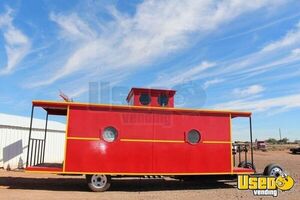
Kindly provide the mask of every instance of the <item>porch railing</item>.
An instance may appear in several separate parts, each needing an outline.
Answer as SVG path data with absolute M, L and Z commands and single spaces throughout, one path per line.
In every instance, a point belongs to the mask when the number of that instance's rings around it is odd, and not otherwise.
M 30 138 L 30 144 L 29 152 L 28 163 L 27 161 L 28 166 L 34 166 L 39 164 L 44 163 L 44 158 L 45 154 L 44 150 L 45 144 L 45 140 L 43 139 L 38 139 Z
M 44 137 L 45 138 L 41 139 L 32 138 L 32 130 L 33 120 L 34 106 L 32 106 L 31 115 L 30 125 L 29 132 L 28 143 L 28 147 L 26 163 L 26 167 L 33 166 L 43 163 L 44 163 L 45 157 L 45 150 L 47 134 L 48 119 L 49 115 L 47 111 L 45 122 L 45 128 Z
M 250 144 L 248 143 L 233 143 L 232 146 L 233 165 L 234 166 L 238 165 L 243 161 L 248 162 L 248 152 L 250 148 Z

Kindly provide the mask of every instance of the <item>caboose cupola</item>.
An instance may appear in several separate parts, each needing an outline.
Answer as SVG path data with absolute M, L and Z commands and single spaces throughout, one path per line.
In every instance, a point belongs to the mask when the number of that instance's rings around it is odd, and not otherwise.
M 156 89 L 142 88 L 132 88 L 129 93 L 126 99 L 129 105 L 138 106 L 162 107 L 174 107 L 174 96 L 176 92 L 175 90 Z

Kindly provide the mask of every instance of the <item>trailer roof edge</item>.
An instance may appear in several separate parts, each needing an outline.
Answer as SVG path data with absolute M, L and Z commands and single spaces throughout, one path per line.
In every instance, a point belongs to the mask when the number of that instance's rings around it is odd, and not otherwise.
M 33 100 L 32 103 L 35 106 L 37 106 L 45 108 L 49 107 L 54 108 L 54 107 L 61 108 L 71 106 L 78 106 L 87 107 L 85 106 L 94 107 L 98 107 L 107 108 L 107 107 L 119 109 L 128 109 L 141 110 L 172 111 L 193 112 L 207 113 L 224 114 L 230 114 L 232 118 L 239 117 L 249 117 L 253 114 L 251 112 L 241 111 L 227 110 L 207 109 L 202 109 L 182 108 L 162 107 L 158 107 L 138 106 L 124 105 L 104 104 L 89 103 L 75 102 L 67 102 L 57 101 L 37 100 Z

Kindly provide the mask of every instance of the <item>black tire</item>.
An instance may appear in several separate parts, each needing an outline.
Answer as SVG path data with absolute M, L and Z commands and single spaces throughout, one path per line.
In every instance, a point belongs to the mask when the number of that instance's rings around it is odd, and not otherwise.
M 103 192 L 109 189 L 109 188 L 111 184 L 111 177 L 107 175 L 95 174 L 93 175 L 86 175 L 86 179 L 88 186 L 91 191 L 98 192 Z
M 277 164 L 270 164 L 266 166 L 264 170 L 263 174 L 267 176 L 273 176 L 277 178 L 277 177 L 281 175 L 282 172 L 283 174 L 283 168 L 281 167 Z
M 250 162 L 247 162 L 243 161 L 239 163 L 238 167 L 250 169 L 251 169 L 255 170 L 253 171 L 256 172 L 256 168 L 255 165 Z

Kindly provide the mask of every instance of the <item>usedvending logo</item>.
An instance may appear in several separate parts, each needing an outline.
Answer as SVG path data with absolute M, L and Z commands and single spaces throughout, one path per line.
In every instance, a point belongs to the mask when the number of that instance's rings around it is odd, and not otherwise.
M 283 191 L 287 191 L 291 189 L 294 185 L 294 181 L 292 177 L 288 175 L 283 176 L 283 175 L 276 178 L 271 176 L 255 176 L 243 175 L 239 175 L 238 178 L 238 189 L 241 190 L 251 190 L 253 191 L 253 195 L 258 196 L 271 196 L 276 197 L 278 196 L 278 192 L 279 190 Z

